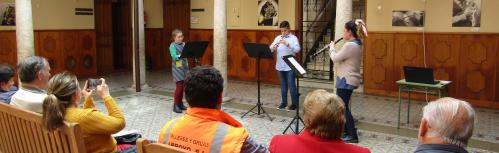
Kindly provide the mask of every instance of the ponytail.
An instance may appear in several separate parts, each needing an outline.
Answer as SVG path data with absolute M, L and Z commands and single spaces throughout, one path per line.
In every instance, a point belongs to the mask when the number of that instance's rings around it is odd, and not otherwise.
M 368 33 L 366 25 L 363 20 L 359 19 L 357 19 L 356 18 L 355 23 L 357 26 L 357 30 L 358 28 L 357 33 L 358 39 L 364 40 L 363 39 L 366 37 L 368 37 Z
M 366 24 L 360 19 L 356 19 L 358 20 L 353 20 L 348 22 L 345 24 L 345 28 L 350 31 L 351 31 L 353 37 L 357 39 L 362 40 L 366 37 L 368 36 Z
M 52 131 L 64 125 L 65 106 L 60 106 L 65 104 L 61 104 L 57 97 L 53 94 L 50 94 L 44 99 L 43 104 L 43 116 L 42 121 L 43 119 L 43 125 L 47 130 Z
M 78 82 L 76 76 L 68 72 L 62 72 L 52 77 L 49 81 L 49 86 L 47 91 L 48 93 L 47 97 L 43 100 L 43 114 L 42 121 L 43 125 L 47 130 L 52 131 L 64 125 L 64 117 L 66 113 L 66 108 L 70 107 L 74 102 L 72 102 L 73 98 L 79 89 Z

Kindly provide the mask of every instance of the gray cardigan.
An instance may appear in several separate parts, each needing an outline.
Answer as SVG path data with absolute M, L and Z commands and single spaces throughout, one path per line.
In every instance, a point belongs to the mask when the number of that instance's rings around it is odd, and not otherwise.
M 337 64 L 336 70 L 335 70 L 339 78 L 345 78 L 347 83 L 347 84 L 358 87 L 360 83 L 361 79 L 360 69 L 361 65 L 362 55 L 362 49 L 361 45 L 351 41 L 345 43 L 342 48 L 338 51 L 337 52 L 334 48 L 330 49 L 330 57 L 332 61 L 336 64 Z

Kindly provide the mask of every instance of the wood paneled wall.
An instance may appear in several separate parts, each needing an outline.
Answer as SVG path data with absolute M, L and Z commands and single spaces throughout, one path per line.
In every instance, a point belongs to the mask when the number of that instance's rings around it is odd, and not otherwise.
M 71 72 L 80 77 L 95 76 L 97 72 L 96 59 L 96 36 L 94 30 L 35 30 L 35 45 L 36 55 L 46 57 L 50 64 L 52 69 L 52 75 L 66 70 Z M 17 64 L 17 59 L 16 36 L 15 31 L 0 31 L 0 55 L 0 63 L 8 63 L 15 67 Z
M 263 31 L 261 30 L 228 30 L 228 75 L 231 79 L 251 81 L 256 81 L 257 77 L 256 68 L 256 60 L 248 56 L 244 48 L 243 43 L 248 42 L 268 44 L 271 44 L 276 36 L 280 35 L 280 31 L 268 30 Z M 213 30 L 209 29 L 191 29 L 190 34 L 190 41 L 209 41 L 209 46 L 200 62 L 201 65 L 213 65 Z M 262 59 L 260 64 L 261 80 L 266 83 L 279 84 L 279 79 L 275 67 L 275 60 Z
M 426 66 L 433 68 L 436 79 L 453 81 L 450 87 L 450 96 L 468 100 L 474 105 L 479 106 L 493 108 L 499 108 L 499 34 L 466 34 L 444 33 L 426 33 L 426 41 L 423 40 L 423 35 L 419 33 L 371 32 L 365 43 L 364 60 L 365 64 L 364 73 L 365 84 L 364 91 L 369 94 L 395 96 L 398 92 L 398 88 L 395 81 L 404 78 L 403 74 L 402 67 L 406 65 L 415 66 L 425 66 L 425 56 L 426 56 Z M 426 46 L 426 55 L 424 51 L 423 42 Z M 420 94 L 419 98 L 423 98 Z
M 16 35 L 15 31 L 0 31 L 0 63 L 6 63 L 14 67 L 16 67 L 17 63 L 17 52 L 16 39 Z

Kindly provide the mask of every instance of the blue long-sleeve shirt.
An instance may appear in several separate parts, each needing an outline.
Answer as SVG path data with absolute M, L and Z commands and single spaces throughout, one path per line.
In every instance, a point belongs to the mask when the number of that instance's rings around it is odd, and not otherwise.
M 3 102 L 9 104 L 11 101 L 12 96 L 16 93 L 18 89 L 14 86 L 13 85 L 9 91 L 6 91 L 0 90 L 0 102 Z
M 282 58 L 283 56 L 292 55 L 293 56 L 301 50 L 298 38 L 294 35 L 290 33 L 285 37 L 282 35 L 277 36 L 274 40 L 272 44 L 270 46 L 271 51 L 275 51 L 273 47 L 274 47 L 275 44 L 279 43 L 280 40 L 283 39 L 290 45 L 286 47 L 286 44 L 279 44 L 279 45 L 276 50 L 277 50 L 277 56 L 276 65 L 275 67 L 277 71 L 288 71 L 292 70 L 285 62 Z

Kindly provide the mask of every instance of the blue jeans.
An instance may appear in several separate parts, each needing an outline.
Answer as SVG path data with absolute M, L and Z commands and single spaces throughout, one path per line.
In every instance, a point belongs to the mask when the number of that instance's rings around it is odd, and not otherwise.
M 295 75 L 293 71 L 292 70 L 290 71 L 278 71 L 281 87 L 281 94 L 282 98 L 281 105 L 283 106 L 287 106 L 288 102 L 287 103 L 288 95 L 287 97 L 288 90 L 288 86 L 291 96 L 292 106 L 297 106 L 298 101 L 297 88 L 295 82 Z
M 346 121 L 345 126 L 345 131 L 347 134 L 356 138 L 357 137 L 357 133 L 356 130 L 353 116 L 349 108 L 350 108 L 349 102 L 352 94 L 353 92 L 353 90 L 348 89 L 344 89 L 336 88 L 337 90 L 337 95 L 343 100 L 345 107 L 345 117 Z

